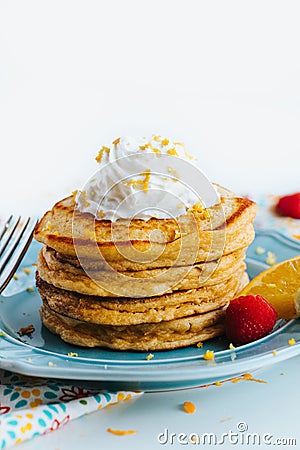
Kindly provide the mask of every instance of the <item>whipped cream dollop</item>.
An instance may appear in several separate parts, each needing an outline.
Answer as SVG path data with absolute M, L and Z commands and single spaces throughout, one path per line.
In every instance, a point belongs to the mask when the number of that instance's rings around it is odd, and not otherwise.
M 119 219 L 140 219 L 147 220 L 151 218 L 165 219 L 180 216 L 196 205 L 207 208 L 219 202 L 219 196 L 215 188 L 197 165 L 197 160 L 186 151 L 184 144 L 158 136 L 138 138 L 121 137 L 112 142 L 110 146 L 102 146 L 96 158 L 98 165 L 98 170 L 95 174 L 76 195 L 76 203 L 79 211 L 93 214 L 98 219 L 115 221 Z

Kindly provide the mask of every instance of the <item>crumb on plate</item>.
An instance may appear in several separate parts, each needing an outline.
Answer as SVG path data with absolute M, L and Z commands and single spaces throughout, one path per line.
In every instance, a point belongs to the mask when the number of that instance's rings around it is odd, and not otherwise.
M 210 350 L 207 350 L 205 354 L 203 356 L 204 359 L 207 360 L 214 360 L 215 356 L 214 357 L 214 352 Z

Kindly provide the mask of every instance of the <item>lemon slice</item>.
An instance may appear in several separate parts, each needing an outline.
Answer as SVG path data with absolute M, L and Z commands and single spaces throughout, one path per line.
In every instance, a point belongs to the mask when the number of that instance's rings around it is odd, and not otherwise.
M 300 317 L 300 256 L 298 256 L 293 258 L 283 261 L 273 266 L 262 272 L 257 276 L 247 285 L 245 287 L 239 295 L 242 296 L 252 294 L 258 294 L 264 297 L 276 310 L 279 318 L 283 318 L 289 320 L 295 318 Z

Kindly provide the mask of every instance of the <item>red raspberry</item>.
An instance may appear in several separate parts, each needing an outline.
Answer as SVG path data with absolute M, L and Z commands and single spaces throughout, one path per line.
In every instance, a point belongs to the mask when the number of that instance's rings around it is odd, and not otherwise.
M 248 295 L 246 296 L 241 296 L 231 301 L 226 311 L 225 328 L 228 339 L 234 344 L 245 344 L 261 338 L 267 335 L 273 328 L 276 322 L 277 314 L 271 303 L 270 305 L 265 298 L 259 295 Z
M 300 219 L 300 192 L 294 194 L 281 197 L 278 202 L 276 206 L 277 211 L 282 215 L 298 219 Z

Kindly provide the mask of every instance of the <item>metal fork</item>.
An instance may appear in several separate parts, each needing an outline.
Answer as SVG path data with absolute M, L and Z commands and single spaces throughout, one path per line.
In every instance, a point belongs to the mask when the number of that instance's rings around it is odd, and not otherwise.
M 28 248 L 33 236 L 33 232 L 38 220 L 29 217 L 25 219 L 19 217 L 15 218 L 11 215 L 1 228 L 0 233 L 0 239 L 1 243 L 0 250 L 0 269 L 1 273 L 0 280 L 0 293 L 4 290 L 13 276 L 22 260 Z

